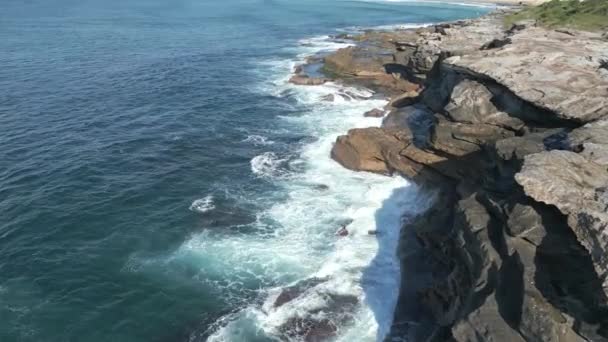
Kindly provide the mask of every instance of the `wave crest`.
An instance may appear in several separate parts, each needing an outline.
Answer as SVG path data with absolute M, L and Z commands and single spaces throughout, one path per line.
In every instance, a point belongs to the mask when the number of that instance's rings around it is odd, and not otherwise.
M 212 195 L 208 195 L 203 198 L 193 201 L 189 208 L 191 211 L 199 213 L 205 213 L 215 209 L 215 206 Z
M 283 176 L 288 172 L 282 168 L 285 163 L 288 159 L 282 159 L 278 157 L 276 153 L 272 152 L 266 152 L 253 158 L 250 163 L 252 172 L 258 176 L 272 178 Z

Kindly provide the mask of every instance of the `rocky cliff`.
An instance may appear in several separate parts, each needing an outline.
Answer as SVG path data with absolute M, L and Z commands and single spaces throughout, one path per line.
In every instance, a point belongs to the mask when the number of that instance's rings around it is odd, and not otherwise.
M 481 18 L 418 29 L 383 32 L 367 32 L 354 38 L 359 44 L 326 57 L 324 70 L 329 77 L 368 85 L 393 96 L 381 128 L 354 129 L 337 139 L 331 157 L 349 169 L 404 176 L 437 192 L 435 204 L 428 212 L 407 222 L 402 230 L 400 248 L 403 282 L 391 338 L 423 341 L 608 341 L 608 66 L 608 40 L 600 33 L 548 30 L 523 22 L 505 30 L 500 12 Z

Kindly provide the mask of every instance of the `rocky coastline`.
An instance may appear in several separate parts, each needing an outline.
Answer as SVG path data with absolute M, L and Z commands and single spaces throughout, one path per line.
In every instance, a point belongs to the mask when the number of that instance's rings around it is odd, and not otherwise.
M 402 286 L 389 340 L 426 341 L 608 341 L 608 66 L 608 39 L 601 33 L 546 29 L 526 21 L 505 28 L 502 17 L 511 10 L 500 10 L 481 18 L 412 29 L 370 32 L 338 38 L 355 40 L 356 44 L 310 63 L 323 63 L 323 77 L 306 75 L 306 66 L 297 67 L 291 82 L 303 85 L 318 85 L 330 80 L 369 87 L 392 98 L 388 106 L 365 114 L 385 117 L 381 128 L 353 129 L 337 139 L 331 157 L 348 169 L 385 174 L 399 174 L 437 193 L 434 205 L 425 213 L 404 223 L 398 253 L 402 266 Z

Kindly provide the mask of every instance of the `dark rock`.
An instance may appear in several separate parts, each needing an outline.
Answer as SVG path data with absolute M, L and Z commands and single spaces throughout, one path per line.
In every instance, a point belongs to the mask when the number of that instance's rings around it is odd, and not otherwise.
M 328 94 L 321 97 L 321 99 L 322 101 L 331 102 L 335 101 L 335 96 L 332 94 Z
M 302 312 L 297 316 L 288 319 L 279 329 L 282 334 L 289 339 L 302 340 L 308 342 L 318 342 L 325 341 L 335 336 L 339 326 L 347 323 L 352 320 L 353 311 L 359 302 L 357 298 L 353 296 L 347 296 L 328 293 L 325 296 L 327 306 L 321 309 L 316 309 L 301 316 Z M 323 311 L 323 318 L 318 318 L 318 314 Z
M 421 85 L 415 96 L 395 97 L 381 128 L 354 129 L 337 139 L 331 157 L 349 169 L 387 174 L 398 173 L 420 184 L 439 189 L 436 202 L 423 214 L 405 221 L 398 249 L 403 279 L 390 338 L 402 338 L 412 341 L 608 341 L 608 155 L 608 78 L 605 70 L 598 66 L 608 48 L 600 33 L 576 33 L 576 37 L 524 23 L 503 31 L 501 13 L 473 20 L 426 28 L 385 33 L 370 31 L 359 38 L 362 45 L 338 53 L 339 57 L 330 57 L 330 65 L 342 78 L 407 80 Z M 404 94 L 392 86 L 393 94 Z
M 316 184 L 314 185 L 313 185 L 316 190 L 324 191 L 329 189 L 329 186 L 324 184 Z
M 425 106 L 417 104 L 413 106 L 409 106 L 392 110 L 389 113 L 383 120 L 382 127 L 386 129 L 393 129 L 407 131 L 411 135 L 413 139 L 412 141 L 417 147 L 422 148 L 426 147 L 430 138 L 430 131 L 434 123 L 434 118 L 431 111 Z
M 493 102 L 494 94 L 483 85 L 476 81 L 465 79 L 455 85 L 450 96 L 450 100 L 444 108 L 447 115 L 454 121 L 466 123 L 495 125 L 501 127 L 513 130 L 520 130 L 525 124 L 523 121 L 515 117 L 510 116 L 509 114 L 498 109 Z
M 311 278 L 309 279 L 303 280 L 291 286 L 285 287 L 283 288 L 273 303 L 273 307 L 276 308 L 281 306 L 289 302 L 298 297 L 303 293 L 309 289 L 318 285 L 328 280 L 327 279 L 315 278 Z
M 582 156 L 568 151 L 550 151 L 526 156 L 522 171 L 514 177 L 527 194 L 537 201 L 556 206 L 563 214 L 568 216 L 568 222 L 570 226 L 582 245 L 587 249 L 593 260 L 597 274 L 604 287 L 604 294 L 608 297 L 608 234 L 604 233 L 608 230 L 608 196 L 605 195 L 608 183 L 608 170 L 604 167 L 586 159 Z
M 419 101 L 418 100 L 419 93 L 415 91 L 411 91 L 402 94 L 393 98 L 391 101 L 388 106 L 391 107 L 399 108 L 411 105 Z
M 323 319 L 305 318 L 295 317 L 290 319 L 280 328 L 283 334 L 290 338 L 297 338 L 307 342 L 319 342 L 326 341 L 336 335 L 338 328 L 334 322 L 328 319 Z
M 364 117 L 377 117 L 375 118 L 383 117 L 385 113 L 383 110 L 375 108 L 364 113 Z
M 492 125 L 478 124 L 466 124 L 448 121 L 438 116 L 438 120 L 432 129 L 431 137 L 431 141 L 433 148 L 456 157 L 461 157 L 476 152 L 481 151 L 482 147 L 503 139 L 514 136 L 513 132 Z
M 480 49 L 481 50 L 487 50 L 499 48 L 511 43 L 511 39 L 507 37 L 508 38 L 498 39 L 494 39 L 491 41 L 482 45 Z
M 320 85 L 325 83 L 329 81 L 328 79 L 324 78 L 310 77 L 303 75 L 293 75 L 289 80 L 289 82 L 298 85 L 310 85 L 308 86 L 316 85 Z

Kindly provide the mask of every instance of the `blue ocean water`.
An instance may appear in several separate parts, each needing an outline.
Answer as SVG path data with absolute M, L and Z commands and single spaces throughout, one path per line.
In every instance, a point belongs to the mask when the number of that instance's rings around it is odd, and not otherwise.
M 345 91 L 338 85 L 305 88 L 286 85 L 291 68 L 306 55 L 347 45 L 324 36 L 338 32 L 382 25 L 428 23 L 478 16 L 490 8 L 431 3 L 333 0 L 87 0 L 27 1 L 3 0 L 0 15 L 0 278 L 0 341 L 264 341 L 278 338 L 280 321 L 319 303 L 322 289 L 280 312 L 268 307 L 268 299 L 285 285 L 313 276 L 334 278 L 326 287 L 363 298 L 355 318 L 338 332 L 343 340 L 375 340 L 390 321 L 390 309 L 382 312 L 385 298 L 391 305 L 398 276 L 361 285 L 362 273 L 382 277 L 382 266 L 394 271 L 390 248 L 375 269 L 371 258 L 380 254 L 377 243 L 362 233 L 384 221 L 397 228 L 401 210 L 414 209 L 419 195 L 405 180 L 348 172 L 331 161 L 328 154 L 334 137 L 352 127 L 378 125 L 377 119 L 361 119 L 363 111 L 385 103 L 358 88 L 360 99 L 322 103 L 321 96 Z M 332 233 L 343 222 L 352 222 L 353 237 L 337 241 Z M 373 294 L 376 288 L 394 292 Z

